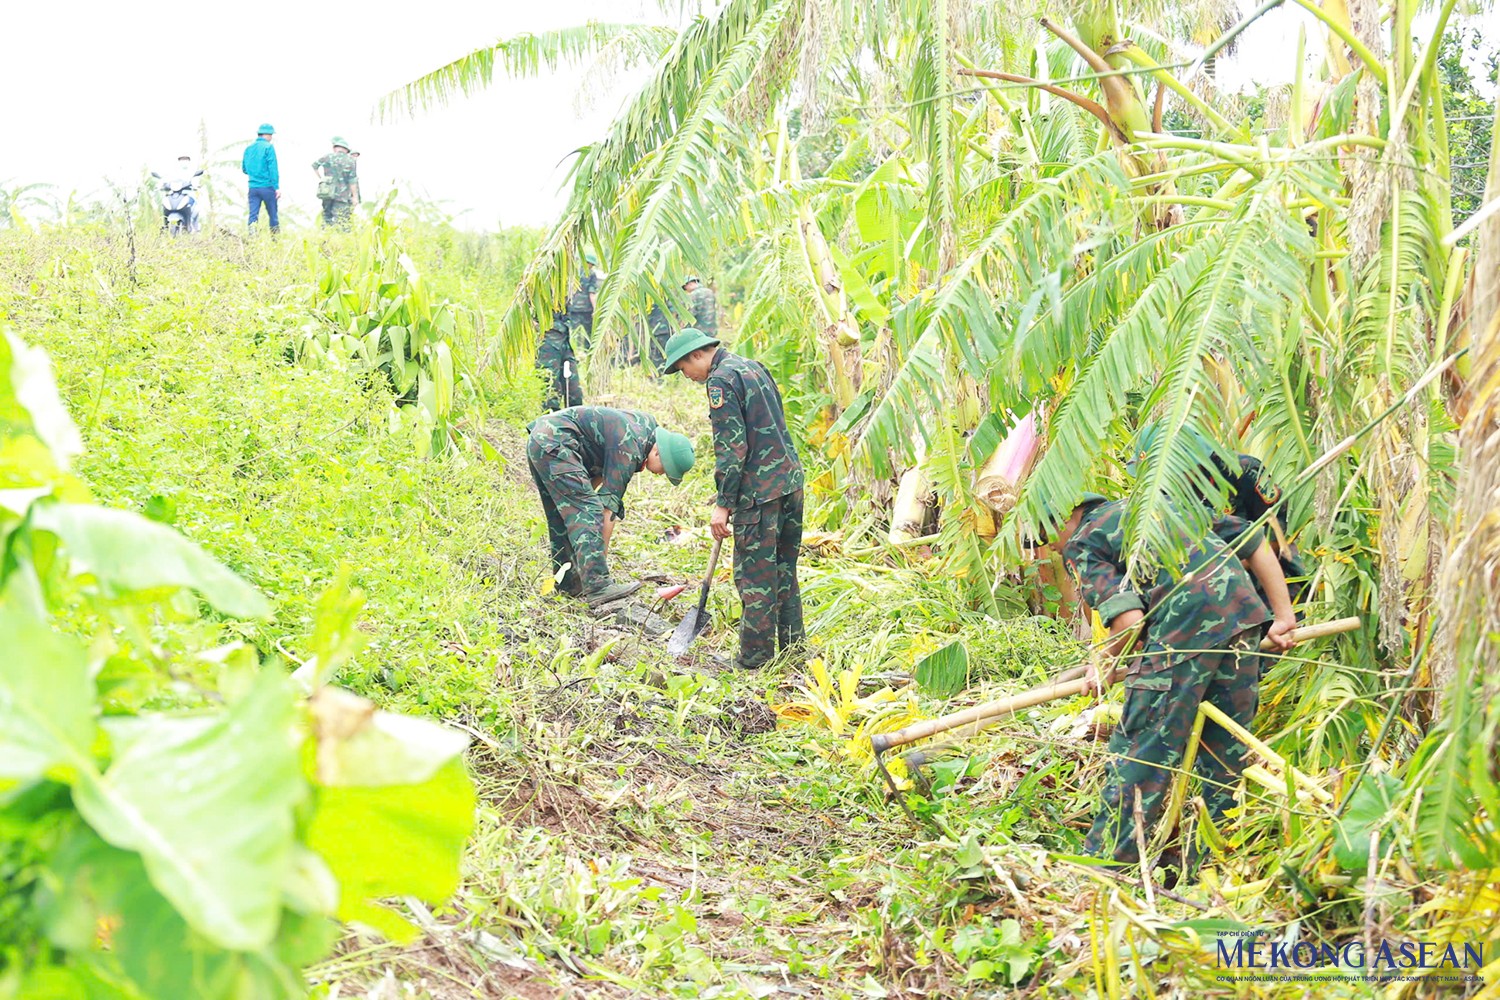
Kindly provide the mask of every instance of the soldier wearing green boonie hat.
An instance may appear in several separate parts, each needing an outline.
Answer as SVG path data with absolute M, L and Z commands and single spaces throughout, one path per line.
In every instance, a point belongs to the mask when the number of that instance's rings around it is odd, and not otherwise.
M 591 607 L 599 607 L 632 594 L 642 586 L 639 581 L 613 583 L 605 556 L 615 522 L 625 517 L 623 498 L 632 477 L 641 470 L 663 475 L 677 486 L 694 464 L 693 444 L 684 436 L 658 426 L 654 418 L 644 413 L 601 407 L 572 407 L 539 418 L 528 425 L 528 462 L 546 516 L 554 572 L 560 575 L 558 589 L 564 593 L 585 598 Z
M 711 336 L 717 334 L 718 318 L 716 298 L 713 290 L 703 283 L 698 275 L 688 275 L 682 285 L 683 290 L 688 293 L 693 321 L 693 327 Z
M 1037 504 L 1044 527 L 1036 531 L 1060 552 L 1082 598 L 1112 633 L 1101 672 L 1090 680 L 1101 691 L 1108 687 L 1113 661 L 1139 646 L 1139 653 L 1124 659 L 1126 696 L 1121 721 L 1110 740 L 1103 800 L 1084 845 L 1087 852 L 1124 865 L 1139 861 L 1134 823 L 1143 821 L 1148 834 L 1163 810 L 1174 771 L 1181 763 L 1200 705 L 1207 700 L 1245 727 L 1252 723 L 1258 704 L 1257 642 L 1261 624 L 1269 622 L 1268 637 L 1277 650 L 1289 648 L 1294 620 L 1284 576 L 1262 534 L 1237 517 L 1220 516 L 1204 539 L 1182 538 L 1183 565 L 1144 567 L 1133 564 L 1123 528 L 1128 500 L 1109 501 L 1097 494 L 1085 494 L 1069 505 Z M 1235 804 L 1234 790 L 1245 763 L 1246 747 L 1216 723 L 1203 727 L 1195 768 L 1204 779 L 1204 796 L 1210 814 L 1219 822 Z M 1164 857 L 1161 864 L 1185 875 L 1194 867 L 1190 852 L 1178 851 L 1174 861 Z M 1271 607 L 1256 593 L 1257 580 Z
M 716 504 L 709 525 L 714 538 L 734 537 L 734 577 L 743 607 L 737 665 L 748 670 L 765 666 L 781 650 L 801 648 L 805 640 L 800 593 L 796 572 L 802 534 L 804 471 L 786 424 L 779 389 L 765 365 L 724 350 L 717 338 L 690 327 L 670 338 L 664 348 L 663 375 L 679 371 L 694 381 L 705 384 L 715 452 Z
M 1229 461 L 1196 428 L 1184 427 L 1180 434 L 1190 450 L 1196 467 L 1194 488 L 1204 505 L 1217 514 L 1228 514 L 1248 522 L 1263 524 L 1270 544 L 1281 563 L 1289 584 L 1294 603 L 1299 600 L 1308 574 L 1293 545 L 1287 540 L 1284 519 L 1279 508 L 1285 495 L 1259 458 L 1239 452 Z M 1127 467 L 1128 475 L 1138 476 L 1161 440 L 1162 430 L 1160 421 L 1152 421 L 1142 428 L 1136 438 Z M 1221 479 L 1227 488 L 1222 510 L 1209 495 L 1218 491 L 1213 483 Z
M 331 139 L 332 151 L 313 161 L 312 168 L 319 178 L 317 193 L 323 208 L 322 218 L 325 225 L 347 228 L 351 220 L 353 206 L 358 200 L 357 163 L 349 151 L 350 147 L 348 140 L 335 134 Z

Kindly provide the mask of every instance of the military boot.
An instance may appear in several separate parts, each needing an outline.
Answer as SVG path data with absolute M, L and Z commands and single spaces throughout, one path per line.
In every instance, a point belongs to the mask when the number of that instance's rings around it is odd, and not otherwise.
M 613 584 L 586 594 L 585 599 L 591 609 L 596 609 L 627 597 L 638 591 L 644 584 L 640 581 Z

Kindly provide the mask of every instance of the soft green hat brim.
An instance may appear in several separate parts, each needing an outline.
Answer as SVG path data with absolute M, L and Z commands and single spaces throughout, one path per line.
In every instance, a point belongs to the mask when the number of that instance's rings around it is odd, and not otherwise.
M 1045 504 L 1041 505 L 1046 517 L 1060 525 L 1071 517 L 1072 513 L 1081 507 L 1109 501 L 1108 498 L 1100 494 L 1092 492 L 1084 492 L 1075 503 L 1061 510 L 1055 510 Z M 1048 544 L 1050 540 L 1050 532 L 1045 528 L 1044 523 L 1036 526 L 1031 532 L 1029 541 L 1033 544 Z
M 331 141 L 332 146 L 341 146 L 346 149 L 350 149 L 350 142 L 341 136 L 334 136 Z
M 675 366 L 688 355 L 700 348 L 719 345 L 720 341 L 694 328 L 685 328 L 670 339 L 664 347 L 664 360 L 660 369 L 663 375 L 670 374 L 675 370 Z
M 1140 464 L 1155 445 L 1160 432 L 1157 421 L 1153 421 L 1142 428 L 1135 441 L 1126 468 L 1127 475 L 1135 476 Z M 1192 447 L 1198 454 L 1198 463 L 1203 466 L 1212 461 L 1214 454 L 1213 445 L 1199 432 L 1192 427 L 1183 428 L 1182 435 L 1187 437 Z
M 659 426 L 655 432 L 655 442 L 667 477 L 674 486 L 679 485 L 687 473 L 692 469 L 695 459 L 693 445 L 687 437 Z

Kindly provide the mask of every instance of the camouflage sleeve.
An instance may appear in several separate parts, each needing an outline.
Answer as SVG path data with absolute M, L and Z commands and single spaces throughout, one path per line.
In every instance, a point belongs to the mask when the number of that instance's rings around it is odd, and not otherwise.
M 1234 550 L 1236 557 L 1242 561 L 1249 558 L 1265 540 L 1264 532 L 1257 528 L 1252 528 L 1249 522 L 1231 515 L 1220 515 L 1213 523 L 1212 532 L 1225 544 Z
M 1080 594 L 1098 614 L 1102 622 L 1107 626 L 1119 615 L 1132 610 L 1146 611 L 1145 603 L 1140 595 L 1130 588 L 1122 565 L 1099 547 L 1086 541 L 1077 547 L 1069 546 L 1066 563 L 1078 586 Z
M 319 157 L 312 162 L 312 169 L 317 170 L 323 169 L 329 161 L 329 158 L 326 154 Z
M 625 516 L 623 497 L 636 469 L 629 467 L 629 462 L 621 460 L 623 449 L 619 449 L 606 460 L 602 482 L 597 491 L 600 502 L 607 509 L 612 512 L 617 520 L 623 520 Z
M 731 379 L 716 376 L 709 379 L 707 386 L 715 454 L 716 503 L 731 510 L 737 507 L 741 492 L 741 482 L 748 451 L 747 433 L 743 402 L 736 387 Z

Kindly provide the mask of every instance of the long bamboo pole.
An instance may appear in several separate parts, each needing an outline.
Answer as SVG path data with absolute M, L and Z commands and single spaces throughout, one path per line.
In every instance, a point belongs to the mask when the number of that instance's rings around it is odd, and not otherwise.
M 934 719 L 922 721 L 892 732 L 874 734 L 871 738 L 872 749 L 878 753 L 963 726 L 973 724 L 976 732 L 988 724 L 1031 707 L 1083 693 L 1090 683 L 1082 674 L 1088 669 L 1086 664 L 1066 672 L 1047 684 L 1029 691 L 984 703 Z M 1356 630 L 1362 625 L 1360 617 L 1349 617 L 1292 630 L 1291 637 L 1295 643 Z M 1111 683 L 1123 676 L 1125 668 L 1117 666 L 1111 675 Z M 1261 643 L 1261 650 L 1268 651 L 1274 648 L 1268 640 Z

